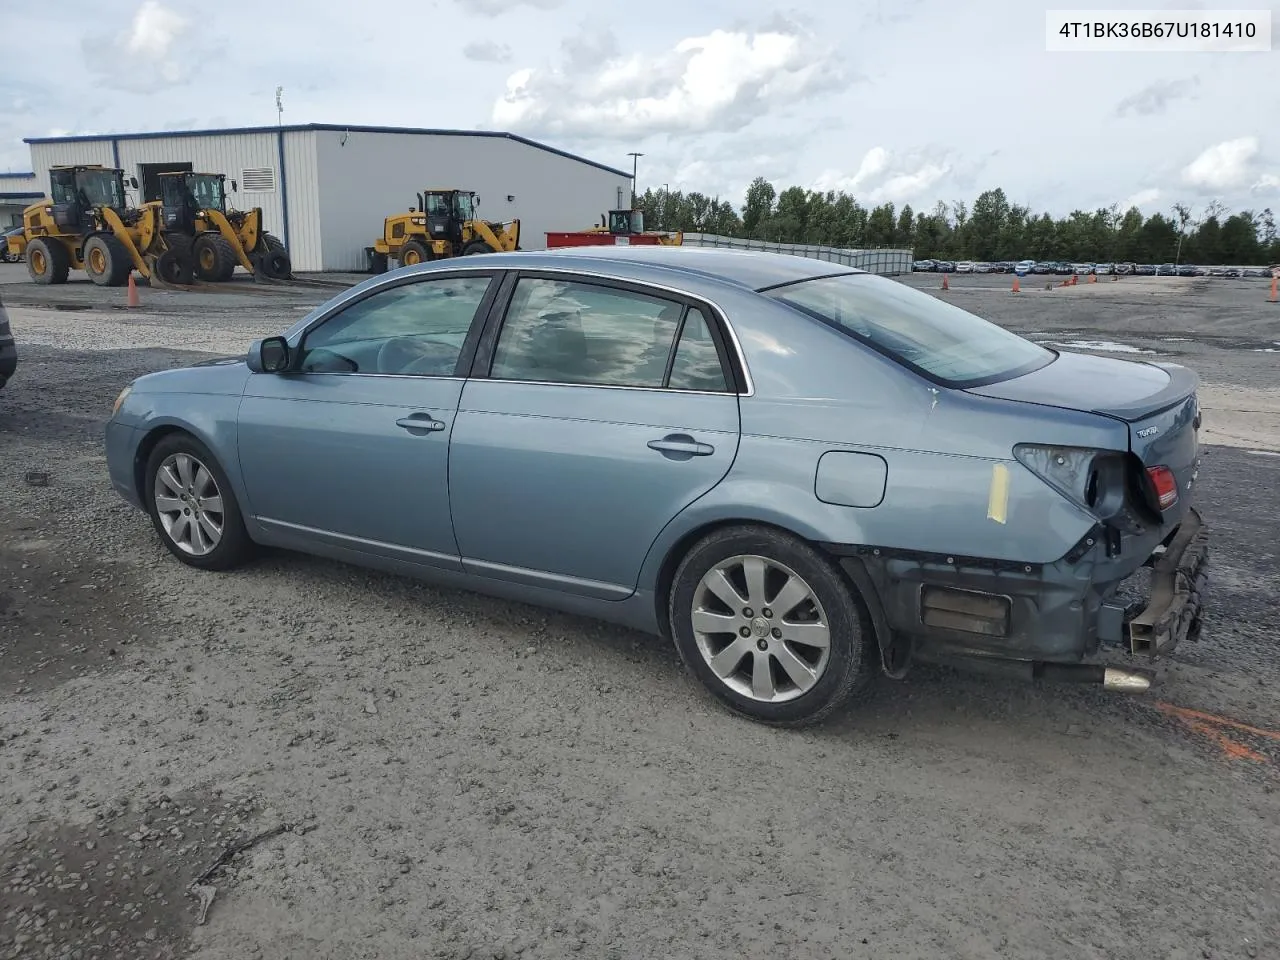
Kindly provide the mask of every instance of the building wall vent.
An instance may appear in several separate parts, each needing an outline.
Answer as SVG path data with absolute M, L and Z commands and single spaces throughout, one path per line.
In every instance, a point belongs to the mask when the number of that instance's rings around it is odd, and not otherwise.
M 240 185 L 242 191 L 252 193 L 273 192 L 275 188 L 274 169 L 266 168 L 243 169 Z

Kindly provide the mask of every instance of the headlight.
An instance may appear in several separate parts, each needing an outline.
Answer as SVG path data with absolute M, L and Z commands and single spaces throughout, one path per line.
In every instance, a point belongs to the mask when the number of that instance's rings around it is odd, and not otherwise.
M 111 416 L 114 418 L 122 404 L 132 390 L 131 385 L 125 387 L 118 395 L 114 402 Z

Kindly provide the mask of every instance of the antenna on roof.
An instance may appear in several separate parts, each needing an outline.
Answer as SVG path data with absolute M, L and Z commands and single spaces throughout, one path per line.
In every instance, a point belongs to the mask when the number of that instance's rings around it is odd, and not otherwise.
M 278 126 L 282 125 L 282 118 L 283 106 L 282 102 L 283 86 L 277 86 L 275 92 L 275 99 L 277 111 L 277 118 Z

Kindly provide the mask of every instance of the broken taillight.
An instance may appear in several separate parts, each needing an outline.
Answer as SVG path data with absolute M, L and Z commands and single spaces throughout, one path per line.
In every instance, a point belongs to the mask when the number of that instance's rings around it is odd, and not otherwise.
M 1178 501 L 1178 491 L 1176 478 L 1171 470 L 1167 466 L 1159 465 L 1147 467 L 1147 473 L 1152 483 L 1160 509 L 1167 510 Z

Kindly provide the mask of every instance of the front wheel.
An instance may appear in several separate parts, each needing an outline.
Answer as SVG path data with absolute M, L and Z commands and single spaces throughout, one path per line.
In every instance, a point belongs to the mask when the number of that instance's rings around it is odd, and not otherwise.
M 781 726 L 804 726 L 820 721 L 874 680 L 876 641 L 855 588 L 826 557 L 800 539 L 771 527 L 737 526 L 713 532 L 689 551 L 676 571 L 669 599 L 670 627 L 683 662 L 718 699 L 736 713 L 763 723 Z
M 463 250 L 463 256 L 486 254 L 495 252 L 494 249 L 483 240 L 475 240 L 468 244 Z
M 187 565 L 207 570 L 224 570 L 239 565 L 251 554 L 253 545 L 246 531 L 238 504 L 225 473 L 207 448 L 189 434 L 175 433 L 162 438 L 151 452 L 147 464 L 145 501 L 154 526 L 168 550 Z

